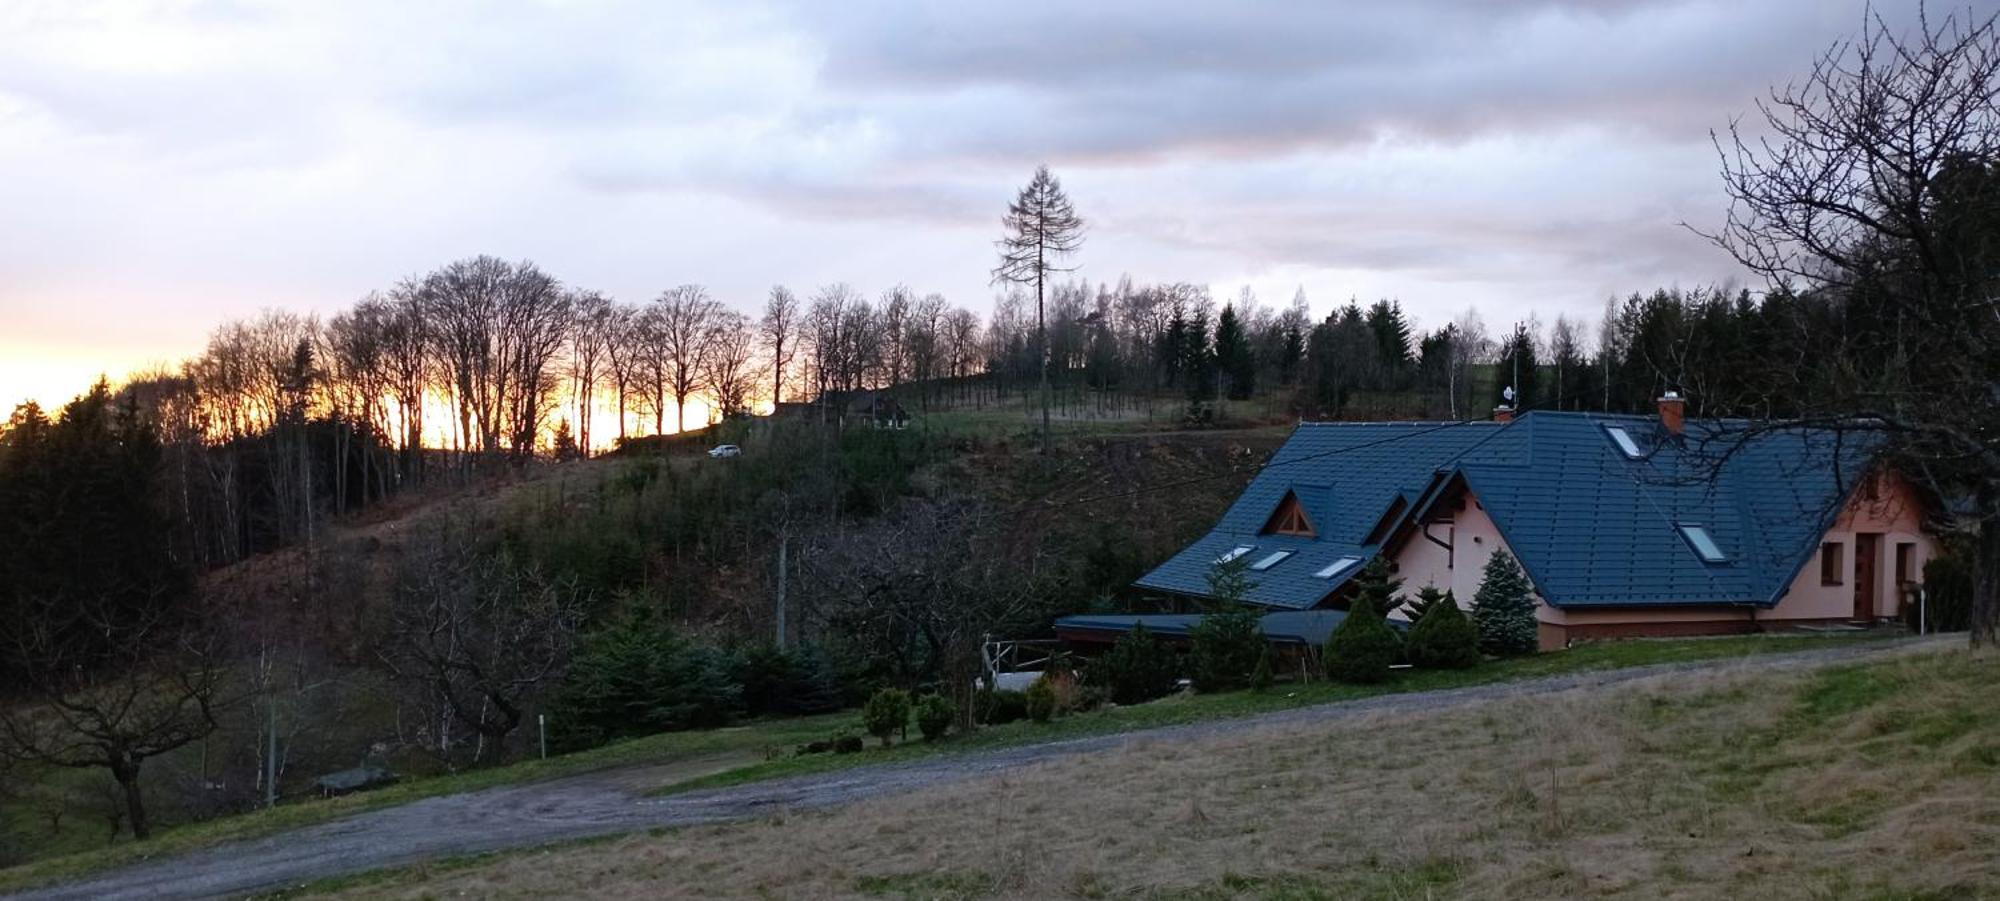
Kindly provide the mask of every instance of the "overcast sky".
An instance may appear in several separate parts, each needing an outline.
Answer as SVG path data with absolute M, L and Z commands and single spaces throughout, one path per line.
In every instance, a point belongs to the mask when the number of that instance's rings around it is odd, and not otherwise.
M 1492 324 L 1565 312 L 1596 316 L 1608 295 L 1739 278 L 1726 260 L 1677 223 L 1713 224 L 1723 209 L 1708 134 L 1860 24 L 1861 4 L 1845 0 L 1306 3 L 1012 2 L 980 8 L 933 3 L 422 2 L 418 0 L 173 3 L 0 0 L 0 406 L 27 395 L 59 401 L 94 376 L 193 354 L 214 325 L 270 306 L 329 313 L 404 276 L 477 252 L 534 260 L 567 282 L 635 301 L 690 281 L 748 312 L 775 282 L 801 289 L 843 280 L 872 295 L 898 282 L 986 313 L 999 214 L 1038 162 L 1052 165 L 1091 225 L 1079 276 L 1204 282 L 1226 297 L 1247 284 L 1275 304 L 1303 286 L 1318 313 L 1350 297 L 1397 297 L 1427 327 L 1475 304 Z

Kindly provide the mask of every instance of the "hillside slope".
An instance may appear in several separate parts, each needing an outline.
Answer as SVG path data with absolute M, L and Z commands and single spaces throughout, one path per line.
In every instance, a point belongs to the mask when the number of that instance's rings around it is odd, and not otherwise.
M 345 897 L 538 896 L 886 897 L 1463 898 L 1619 897 L 1910 898 L 1989 897 L 2000 890 L 2000 716 L 1987 700 L 2000 679 L 2000 656 L 1931 649 L 1830 669 L 1717 668 L 1610 687 L 1535 694 L 1440 712 L 1393 713 L 1131 743 L 1116 750 L 841 808 L 391 874 L 346 885 Z

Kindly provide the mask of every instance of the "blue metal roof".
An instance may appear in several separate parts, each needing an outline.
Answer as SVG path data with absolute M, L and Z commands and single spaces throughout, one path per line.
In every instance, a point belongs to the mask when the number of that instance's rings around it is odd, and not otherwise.
M 1185 638 L 1191 629 L 1203 619 L 1202 614 L 1158 614 L 1126 615 L 1106 614 L 1102 615 L 1077 615 L 1061 617 L 1054 622 L 1057 629 L 1122 634 L 1141 624 L 1154 635 L 1169 638 Z M 1272 612 L 1260 617 L 1260 628 L 1268 641 L 1278 643 L 1300 643 L 1318 646 L 1324 645 L 1331 633 L 1346 616 L 1346 611 L 1322 609 Z M 1405 630 L 1408 624 L 1397 620 L 1387 620 L 1394 629 Z
M 1315 574 L 1344 556 L 1365 562 L 1383 549 L 1368 534 L 1400 494 L 1416 514 L 1445 477 L 1460 476 L 1486 509 L 1545 600 L 1560 607 L 1707 603 L 1774 604 L 1815 549 L 1833 514 L 1863 473 L 1874 444 L 1826 430 L 1786 430 L 1744 439 L 1742 422 L 1689 420 L 1683 437 L 1668 436 L 1654 417 L 1534 411 L 1509 422 L 1302 423 L 1210 532 L 1137 581 L 1139 588 L 1203 597 L 1216 559 L 1233 547 L 1250 546 L 1253 559 L 1283 548 L 1296 553 L 1267 571 L 1253 572 L 1249 601 L 1278 608 L 1305 609 L 1319 605 L 1362 568 L 1357 564 L 1328 579 Z M 1287 491 L 1297 491 L 1318 534 L 1315 538 L 1258 534 Z M 1701 525 L 1727 556 L 1722 562 L 1705 562 L 1679 530 Z M 1643 453 L 1637 460 L 1626 456 L 1605 428 L 1624 428 Z

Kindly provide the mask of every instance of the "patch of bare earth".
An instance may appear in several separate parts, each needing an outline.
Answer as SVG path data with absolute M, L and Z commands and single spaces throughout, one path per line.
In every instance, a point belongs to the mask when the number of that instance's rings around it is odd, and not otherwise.
M 1991 700 L 2000 685 L 2000 657 L 1948 650 L 1818 673 L 1716 672 L 1502 701 L 1475 711 L 1392 715 L 1177 743 L 1157 742 L 841 809 L 507 856 L 491 862 L 414 870 L 346 889 L 351 896 L 848 897 L 1721 898 L 2000 897 L 2000 714 Z

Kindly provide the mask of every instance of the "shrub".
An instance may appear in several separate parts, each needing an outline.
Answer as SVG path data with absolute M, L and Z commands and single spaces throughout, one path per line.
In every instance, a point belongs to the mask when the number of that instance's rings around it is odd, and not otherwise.
M 1923 571 L 1925 601 L 1921 608 L 1917 603 L 1908 604 L 1905 617 L 1913 630 L 1920 626 L 1930 632 L 1962 631 L 1969 628 L 1974 581 L 1973 570 L 1964 558 L 1956 553 L 1947 552 L 1926 562 Z
M 1335 680 L 1353 683 L 1374 683 L 1386 680 L 1401 651 L 1400 639 L 1367 597 L 1357 597 L 1341 622 L 1330 635 L 1323 656 L 1328 675 Z
M 1017 721 L 1026 718 L 1028 714 L 1026 696 L 1023 692 L 1008 690 L 989 690 L 982 693 L 978 703 L 978 722 L 989 725 L 999 725 Z
M 862 711 L 863 725 L 867 732 L 879 738 L 885 748 L 891 744 L 891 736 L 901 730 L 906 730 L 911 711 L 911 702 L 909 694 L 901 689 L 884 688 L 872 695 L 865 704 Z
M 1498 655 L 1532 654 L 1537 648 L 1538 631 L 1531 586 L 1521 568 L 1507 551 L 1493 552 L 1483 571 L 1482 582 L 1473 599 L 1473 616 L 1482 650 Z
M 1407 635 L 1406 650 L 1411 663 L 1418 667 L 1434 669 L 1463 669 L 1476 665 L 1481 659 L 1477 631 L 1472 622 L 1458 606 L 1455 600 L 1448 594 L 1428 605 L 1423 615 L 1411 627 Z
M 1270 689 L 1275 681 L 1272 669 L 1271 656 L 1267 648 L 1259 657 L 1255 668 L 1252 674 L 1250 684 L 1253 691 L 1261 693 Z
M 1173 690 L 1177 679 L 1177 654 L 1158 640 L 1141 623 L 1119 638 L 1110 651 L 1093 663 L 1087 674 L 1089 681 L 1104 688 L 1113 702 L 1120 704 L 1138 704 L 1166 695 Z
M 741 702 L 741 687 L 732 678 L 737 666 L 731 656 L 714 648 L 696 645 L 681 638 L 662 623 L 630 622 L 611 627 L 588 637 L 572 660 L 567 675 L 548 703 L 552 741 L 563 751 L 592 747 L 614 738 L 725 725 Z
M 920 732 L 926 741 L 935 741 L 944 737 L 957 716 L 957 708 L 950 700 L 941 695 L 932 694 L 924 697 L 916 703 L 915 714 Z
M 1266 646 L 1256 614 L 1243 609 L 1206 615 L 1190 632 L 1191 668 L 1195 687 L 1202 692 L 1224 691 L 1244 687 Z
M 1055 713 L 1057 705 L 1055 690 L 1045 674 L 1033 682 L 1025 693 L 1026 711 L 1028 717 L 1037 723 L 1048 723 Z
M 860 752 L 865 747 L 861 737 L 854 735 L 841 735 L 833 741 L 833 751 L 837 754 L 848 754 Z

